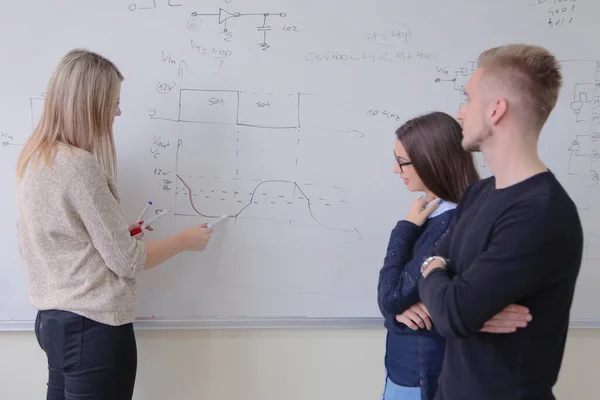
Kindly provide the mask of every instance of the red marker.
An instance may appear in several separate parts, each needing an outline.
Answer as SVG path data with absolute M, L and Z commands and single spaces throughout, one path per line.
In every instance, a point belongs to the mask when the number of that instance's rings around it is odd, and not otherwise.
M 141 225 L 143 224 L 143 220 L 142 219 L 149 208 L 153 203 L 150 201 L 148 201 L 148 202 L 143 209 L 140 214 L 137 220 L 141 222 L 138 223 Z M 142 232 L 142 228 L 140 227 L 130 231 L 132 237 Z
M 142 232 L 142 230 L 141 226 L 130 231 L 131 236 L 134 236 Z M 142 225 L 144 221 L 140 221 L 139 224 Z

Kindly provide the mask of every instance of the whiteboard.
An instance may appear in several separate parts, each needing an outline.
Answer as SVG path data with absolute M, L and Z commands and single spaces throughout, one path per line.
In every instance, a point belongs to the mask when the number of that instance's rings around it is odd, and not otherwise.
M 384 0 L 274 0 L 268 1 L 114 0 L 92 1 L 65 0 L 2 2 L 0 20 L 3 56 L 0 97 L 0 177 L 6 194 L 0 198 L 4 215 L 0 222 L 0 318 L 4 329 L 30 328 L 35 313 L 28 301 L 24 273 L 16 242 L 16 208 L 14 198 L 14 168 L 18 153 L 40 115 L 46 82 L 59 59 L 72 48 L 85 47 L 113 59 L 125 76 L 121 96 L 122 115 L 114 122 L 119 166 L 118 183 L 125 215 L 133 221 L 148 200 L 155 204 L 151 212 L 170 211 L 145 238 L 161 239 L 193 224 L 207 222 L 225 212 L 235 217 L 218 226 L 206 252 L 182 254 L 139 277 L 138 326 L 147 328 L 305 326 L 382 326 L 376 300 L 377 280 L 390 232 L 397 220 L 402 219 L 415 195 L 408 193 L 392 171 L 394 131 L 405 120 L 423 112 L 442 110 L 454 116 L 464 98 L 462 92 L 481 50 L 509 42 L 527 42 L 546 46 L 563 62 L 564 86 L 557 106 L 542 134 L 541 155 L 577 203 L 585 228 L 585 254 L 572 312 L 573 326 L 600 326 L 600 271 L 600 206 L 598 202 L 600 118 L 600 48 L 598 44 L 600 3 L 593 0 L 506 0 L 502 1 Z M 484 159 L 476 155 L 481 174 L 488 175 Z

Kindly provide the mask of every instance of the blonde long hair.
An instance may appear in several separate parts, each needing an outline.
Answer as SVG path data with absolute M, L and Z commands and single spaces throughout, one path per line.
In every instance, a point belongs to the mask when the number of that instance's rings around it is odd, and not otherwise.
M 81 49 L 74 49 L 65 55 L 58 64 L 49 81 L 42 114 L 37 126 L 23 148 L 17 164 L 17 178 L 21 179 L 27 167 L 34 161 L 38 166 L 40 161 L 49 166 L 53 162 L 59 143 L 87 151 L 93 154 L 111 176 L 116 176 L 116 156 L 112 125 L 119 106 L 119 93 L 123 75 L 112 62 L 96 53 Z

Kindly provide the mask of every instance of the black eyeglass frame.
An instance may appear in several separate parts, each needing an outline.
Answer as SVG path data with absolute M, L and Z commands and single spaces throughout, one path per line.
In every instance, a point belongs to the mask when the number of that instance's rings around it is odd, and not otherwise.
M 402 161 L 394 152 L 394 156 L 400 168 L 400 172 L 403 173 L 403 167 L 412 165 L 412 162 L 410 161 Z

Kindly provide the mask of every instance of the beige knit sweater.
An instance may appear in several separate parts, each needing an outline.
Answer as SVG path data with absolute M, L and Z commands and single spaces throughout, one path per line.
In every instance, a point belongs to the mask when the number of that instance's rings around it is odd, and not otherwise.
M 25 265 L 30 301 L 36 309 L 59 309 L 73 312 L 105 324 L 120 325 L 134 321 L 136 300 L 136 275 L 144 269 L 147 254 L 145 244 L 141 241 L 131 237 L 120 209 L 118 194 L 113 180 L 105 171 L 92 154 L 78 149 L 69 150 L 63 145 L 52 166 L 28 167 L 22 180 L 17 182 L 18 222 L 18 233 L 19 247 Z

